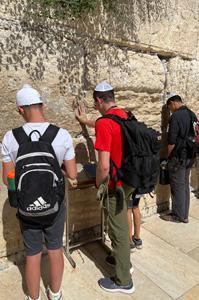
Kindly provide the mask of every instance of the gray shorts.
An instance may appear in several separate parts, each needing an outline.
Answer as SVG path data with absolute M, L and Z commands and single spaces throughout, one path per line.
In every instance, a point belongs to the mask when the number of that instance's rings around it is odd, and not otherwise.
M 21 233 L 22 233 L 25 250 L 27 256 L 31 256 L 35 255 L 39 253 L 43 250 L 43 244 L 45 241 L 46 248 L 49 250 L 55 250 L 61 248 L 63 245 L 63 239 L 64 227 L 66 210 L 64 202 L 61 205 L 60 210 L 55 218 L 53 224 L 49 226 L 45 226 L 41 228 L 32 228 L 26 224 L 21 221 L 20 222 Z
M 137 195 L 139 194 L 132 196 L 131 196 L 128 203 L 128 209 L 135 208 L 133 207 L 138 207 L 139 205 L 140 200 L 141 196 L 142 195 Z

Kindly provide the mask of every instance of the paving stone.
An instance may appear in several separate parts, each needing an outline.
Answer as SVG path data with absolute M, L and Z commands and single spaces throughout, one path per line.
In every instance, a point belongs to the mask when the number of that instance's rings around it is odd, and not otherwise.
M 191 216 L 199 220 L 199 199 L 195 199 L 194 202 L 193 200 L 190 208 L 190 214 L 189 212 L 190 216 Z
M 193 251 L 188 252 L 188 255 L 194 259 L 199 262 L 199 247 L 196 248 L 192 250 Z
M 156 215 L 147 219 L 147 220 L 143 225 L 144 228 L 151 232 L 152 232 L 163 240 L 186 253 L 190 251 L 199 246 L 199 238 L 195 238 L 199 236 L 199 223 L 197 219 L 190 217 L 189 220 L 189 224 L 171 222 L 162 220 L 158 215 Z
M 142 237 L 144 241 L 144 248 L 140 251 L 136 251 L 133 255 L 133 262 L 136 267 L 154 282 L 169 295 L 175 299 L 175 298 L 179 297 L 194 286 L 199 283 L 199 263 L 198 263 L 190 257 L 181 252 L 161 239 L 145 229 L 142 229 Z
M 198 285 L 194 287 L 181 297 L 177 300 L 198 300 L 199 298 L 199 285 Z
M 107 254 L 103 248 L 97 243 L 93 243 L 81 248 L 81 251 L 73 253 L 73 257 L 77 264 L 77 269 L 71 272 L 65 272 L 62 287 L 63 285 L 64 294 L 66 298 L 73 299 L 78 299 L 81 294 L 81 299 L 125 299 L 129 298 L 133 299 L 162 300 L 168 300 L 173 298 L 170 297 L 141 272 L 135 268 L 133 275 L 133 279 L 136 289 L 135 293 L 131 295 L 113 294 L 105 292 L 98 286 L 97 282 L 101 277 L 114 275 L 114 268 L 108 266 L 105 262 L 105 258 Z
M 0 300 L 6 300 L 4 299 L 15 300 L 25 299 L 25 294 L 27 294 L 27 291 L 24 280 L 24 267 L 22 266 L 16 267 L 18 266 L 13 265 L 13 266 L 2 272 L 0 272 L 0 283 L 1 289 L 0 296 Z M 47 299 L 41 290 L 40 294 L 41 296 L 41 300 L 47 300 Z

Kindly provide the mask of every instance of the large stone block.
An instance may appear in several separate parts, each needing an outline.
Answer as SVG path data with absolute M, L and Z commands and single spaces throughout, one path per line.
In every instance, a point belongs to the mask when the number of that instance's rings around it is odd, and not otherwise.
M 150 55 L 138 53 L 131 51 L 124 50 L 113 47 L 106 46 L 99 49 L 96 53 L 94 51 L 87 55 L 86 59 L 87 65 L 87 78 L 88 86 L 91 87 L 95 86 L 98 82 L 105 79 L 109 81 L 113 86 L 117 90 L 130 90 L 136 92 L 148 92 L 149 94 L 161 92 L 164 88 L 165 75 L 164 68 L 159 58 L 155 55 Z
M 178 93 L 183 99 L 187 105 L 191 108 L 197 113 L 199 113 L 198 105 L 197 105 L 199 98 L 198 89 L 199 91 L 199 62 L 196 60 L 184 60 L 178 57 L 171 59 L 168 63 L 168 68 L 167 87 L 167 91 L 172 91 Z
M 130 1 L 128 0 L 117 3 L 116 13 L 112 12 L 112 13 L 105 14 L 106 19 L 104 27 L 105 39 L 117 43 L 122 43 L 129 46 L 129 47 L 147 50 L 164 55 L 171 56 L 178 54 L 182 56 L 195 58 L 197 56 L 198 42 L 197 34 L 198 30 L 198 0 L 188 1 L 185 0 L 176 2 L 172 0 L 168 1 L 148 1 L 146 0 L 141 2 L 137 1 Z
M 23 83 L 30 83 L 40 91 L 46 105 L 47 117 L 50 121 L 66 128 L 73 130 L 71 123 L 75 120 L 73 108 L 75 103 L 83 90 L 83 83 L 82 78 L 84 71 L 84 51 L 82 46 L 69 39 L 61 33 L 56 35 L 54 32 L 45 32 L 44 28 L 41 33 L 37 27 L 30 30 L 28 26 L 23 25 L 18 22 L 17 27 L 10 21 L 6 21 L 0 31 L 1 42 L 0 49 L 1 71 L 0 76 L 1 96 L 0 94 L 2 116 L 0 126 L 0 134 L 1 138 L 7 130 L 20 124 L 20 119 L 16 112 L 15 99 L 16 91 L 20 88 Z M 6 24 L 10 27 L 8 31 L 6 28 Z M 13 112 L 11 117 L 10 115 L 11 110 Z
M 136 118 L 140 121 L 144 122 L 149 126 L 153 127 L 155 129 L 160 131 L 161 122 L 162 118 L 162 104 L 163 106 L 161 94 L 158 93 L 150 94 L 146 92 L 141 93 L 137 93 L 130 91 L 118 91 L 117 93 L 116 91 L 116 96 L 117 102 L 119 106 L 131 111 L 132 111 Z
M 198 38 L 198 1 L 194 0 L 192 1 L 188 1 L 171 1 L 167 2 L 167 10 L 165 18 L 160 19 L 156 21 L 154 19 L 151 23 L 151 29 L 150 34 L 151 38 L 150 42 L 151 44 L 151 48 L 155 50 L 160 54 L 166 54 L 171 56 L 178 55 L 189 58 L 197 58 Z
M 62 23 L 62 27 L 69 29 L 73 28 L 79 37 L 94 40 L 95 39 L 103 43 L 103 41 L 112 43 L 123 46 L 127 46 L 130 48 L 147 51 L 157 52 L 164 55 L 180 55 L 186 57 L 196 58 L 198 55 L 198 40 L 197 36 L 198 26 L 198 0 L 193 0 L 189 1 L 185 0 L 179 1 L 170 0 L 166 1 L 162 0 L 143 1 L 127 0 L 121 2 L 118 0 L 111 4 L 112 10 L 105 9 L 102 4 L 98 3 L 96 10 L 89 15 L 83 16 L 80 20 L 71 18 L 56 23 Z M 32 25 L 38 24 L 43 20 L 39 17 L 41 13 L 39 9 L 35 4 L 31 5 L 29 1 L 19 0 L 21 1 L 8 0 L 1 1 L 0 16 L 6 18 L 23 22 L 28 22 Z M 50 18 L 45 21 L 46 25 L 54 26 L 54 20 Z

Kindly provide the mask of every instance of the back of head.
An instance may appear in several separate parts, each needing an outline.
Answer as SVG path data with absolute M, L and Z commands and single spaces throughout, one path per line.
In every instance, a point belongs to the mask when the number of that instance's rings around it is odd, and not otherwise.
M 28 84 L 24 84 L 22 88 L 17 92 L 16 97 L 16 103 L 18 107 L 29 107 L 27 106 L 42 104 L 43 102 L 39 93 L 36 89 L 32 88 L 32 86 Z
M 174 93 L 171 93 L 167 95 L 167 101 L 166 105 L 169 106 L 171 103 L 172 102 L 182 103 L 182 98 L 178 95 Z
M 106 103 L 112 102 L 116 102 L 115 101 L 114 91 L 111 85 L 105 81 L 102 81 L 96 86 L 94 90 L 93 95 L 94 100 L 96 100 L 97 98 L 104 99 L 102 100 Z

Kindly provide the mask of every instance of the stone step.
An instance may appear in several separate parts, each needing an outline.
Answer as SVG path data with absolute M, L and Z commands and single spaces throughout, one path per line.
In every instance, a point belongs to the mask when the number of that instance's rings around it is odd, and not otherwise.
M 133 262 L 135 266 L 171 297 L 175 299 L 179 297 L 185 293 L 199 283 L 199 263 L 187 255 L 165 241 L 158 236 L 156 236 L 156 231 L 154 231 L 154 234 L 143 228 L 142 231 L 142 237 L 144 241 L 144 248 L 140 251 L 136 251 L 133 256 L 134 258 Z M 158 232 L 158 226 L 157 229 Z

